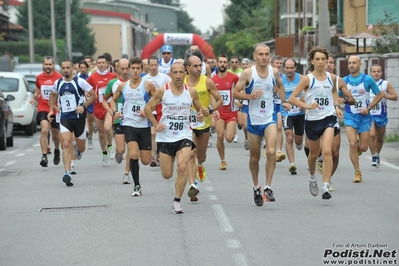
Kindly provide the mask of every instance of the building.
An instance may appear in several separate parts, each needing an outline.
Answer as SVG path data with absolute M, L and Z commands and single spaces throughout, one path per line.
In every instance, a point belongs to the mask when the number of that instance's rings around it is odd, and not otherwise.
M 133 56 L 140 56 L 145 45 L 152 40 L 153 36 L 160 32 L 177 32 L 177 13 L 180 9 L 175 7 L 138 1 L 126 0 L 104 1 L 98 1 L 84 0 L 82 3 L 82 11 L 89 15 L 91 21 L 89 25 L 95 37 L 97 51 L 94 57 L 107 52 L 111 54 L 114 58 L 119 58 L 123 55 L 127 55 L 129 58 Z

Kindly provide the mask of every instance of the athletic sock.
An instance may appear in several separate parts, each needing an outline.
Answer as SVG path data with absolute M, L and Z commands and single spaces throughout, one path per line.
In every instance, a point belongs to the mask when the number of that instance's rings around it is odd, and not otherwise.
M 130 163 L 129 163 L 132 176 L 134 182 L 134 186 L 140 185 L 139 180 L 139 166 L 138 159 L 130 159 Z

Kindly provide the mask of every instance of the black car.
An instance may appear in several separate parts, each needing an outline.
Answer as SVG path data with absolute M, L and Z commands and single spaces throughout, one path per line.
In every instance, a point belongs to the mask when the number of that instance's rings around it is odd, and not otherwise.
M 6 97 L 0 89 L 0 150 L 6 150 L 7 147 L 12 147 L 13 145 L 13 113 L 8 103 L 8 102 L 16 99 L 13 95 L 7 95 Z

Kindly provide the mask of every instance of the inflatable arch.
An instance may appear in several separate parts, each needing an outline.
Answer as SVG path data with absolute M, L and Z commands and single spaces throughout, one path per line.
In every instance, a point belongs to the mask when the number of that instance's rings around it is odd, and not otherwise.
M 215 56 L 213 52 L 213 48 L 203 39 L 199 35 L 195 34 L 183 33 L 164 33 L 160 34 L 144 47 L 142 53 L 141 58 L 144 59 L 148 58 L 160 48 L 165 44 L 176 45 L 189 45 L 194 44 L 198 46 L 203 54 L 208 58 L 210 57 L 215 58 Z

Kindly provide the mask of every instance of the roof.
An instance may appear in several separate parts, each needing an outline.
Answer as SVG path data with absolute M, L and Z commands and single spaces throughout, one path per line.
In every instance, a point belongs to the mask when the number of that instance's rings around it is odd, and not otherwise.
M 359 39 L 361 38 L 354 39 L 356 38 L 346 37 L 340 37 L 338 38 L 348 44 L 355 46 L 356 46 L 356 43 L 358 39 L 358 46 L 361 47 L 365 46 L 364 45 L 364 38 Z M 374 46 L 374 39 L 368 38 L 366 38 L 366 47 L 370 47 Z
M 346 38 L 355 39 L 366 39 L 370 38 L 373 39 L 377 38 L 377 37 L 371 34 L 364 32 L 360 33 L 359 33 L 352 36 Z
M 82 9 L 82 12 L 86 13 L 86 14 L 102 16 L 110 17 L 121 18 L 128 21 L 134 22 L 135 24 L 139 24 L 146 28 L 152 29 L 154 27 L 153 26 L 149 24 L 142 21 L 141 21 L 130 14 L 128 13 L 119 12 L 102 10 L 90 9 Z

